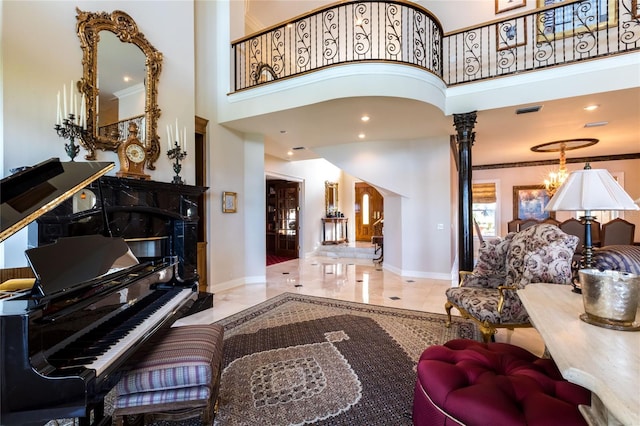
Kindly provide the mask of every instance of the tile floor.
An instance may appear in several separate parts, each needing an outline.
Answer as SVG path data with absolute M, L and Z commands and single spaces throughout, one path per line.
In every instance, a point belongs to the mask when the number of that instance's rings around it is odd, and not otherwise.
M 266 276 L 266 283 L 247 285 L 215 293 L 213 308 L 180 320 L 176 325 L 195 323 L 210 323 L 226 317 L 285 292 L 318 296 L 350 301 L 444 314 L 445 290 L 452 284 L 448 281 L 419 278 L 402 277 L 383 269 L 368 259 L 340 258 L 315 256 L 310 258 L 287 261 L 267 267 Z M 522 347 L 539 356 L 544 353 L 544 343 L 535 329 L 525 328 L 512 331 L 499 330 L 495 341 L 511 343 Z M 452 313 L 457 314 L 455 308 Z

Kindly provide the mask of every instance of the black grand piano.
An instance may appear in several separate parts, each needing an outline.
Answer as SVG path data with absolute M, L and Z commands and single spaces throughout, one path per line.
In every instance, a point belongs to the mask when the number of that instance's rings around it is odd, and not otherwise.
M 197 275 L 185 261 L 184 248 L 176 249 L 176 240 L 184 239 L 184 232 L 177 239 L 171 229 L 178 228 L 175 213 L 157 214 L 158 207 L 136 206 L 136 213 L 154 211 L 167 226 L 170 235 L 158 237 L 169 241 L 159 255 L 136 256 L 122 236 L 113 237 L 109 225 L 113 220 L 105 208 L 111 203 L 101 198 L 87 214 L 74 222 L 73 215 L 56 213 L 60 208 L 64 212 L 73 196 L 92 187 L 99 195 L 104 192 L 99 182 L 110 179 L 105 174 L 113 168 L 113 163 L 89 162 L 61 162 L 57 159 L 51 159 L 0 181 L 1 213 L 0 243 L 23 228 L 40 221 L 40 236 L 45 235 L 52 242 L 28 249 L 25 253 L 36 279 L 33 288 L 0 294 L 0 425 L 43 424 L 52 419 L 79 418 L 82 424 L 104 424 L 110 420 L 104 416 L 103 398 L 117 382 L 121 365 L 156 332 L 169 325 L 189 308 L 197 298 Z M 49 231 L 53 223 L 59 232 L 53 239 Z M 122 216 L 123 206 L 110 206 Z M 101 233 L 94 232 L 99 223 L 105 228 Z M 117 195 L 121 192 L 111 184 L 111 192 Z

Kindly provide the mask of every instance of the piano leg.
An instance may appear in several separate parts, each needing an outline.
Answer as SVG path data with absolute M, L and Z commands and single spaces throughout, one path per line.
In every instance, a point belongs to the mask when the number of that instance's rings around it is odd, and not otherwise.
M 112 421 L 110 416 L 105 417 L 104 412 L 104 400 L 101 400 L 99 403 L 93 404 L 87 408 L 86 416 L 78 418 L 78 426 L 102 426 L 111 425 Z

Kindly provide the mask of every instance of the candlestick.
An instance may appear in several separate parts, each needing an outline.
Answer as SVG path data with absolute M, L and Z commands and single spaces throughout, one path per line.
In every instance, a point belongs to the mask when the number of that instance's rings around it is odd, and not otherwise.
M 87 135 L 87 131 L 77 124 L 76 123 L 76 118 L 73 114 L 69 114 L 67 119 L 62 120 L 61 124 L 57 123 L 54 127 L 58 135 L 64 139 L 69 139 L 69 143 L 65 144 L 65 151 L 72 162 L 79 152 L 80 146 L 75 144 L 75 139 L 84 140 Z
M 185 184 L 179 175 L 181 168 L 180 161 L 184 160 L 187 154 L 181 147 L 177 139 L 174 143 L 174 148 L 169 150 L 167 153 L 168 158 L 174 160 L 173 169 L 176 174 L 173 179 L 171 183 L 178 184 Z

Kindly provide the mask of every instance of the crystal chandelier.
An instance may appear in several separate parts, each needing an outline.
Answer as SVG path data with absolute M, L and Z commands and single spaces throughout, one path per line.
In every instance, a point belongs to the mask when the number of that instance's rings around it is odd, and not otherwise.
M 550 172 L 548 178 L 544 180 L 544 184 L 547 191 L 550 197 L 552 197 L 560 186 L 562 185 L 568 176 L 566 165 L 566 153 L 565 155 L 566 144 L 561 142 L 560 149 L 560 159 L 559 168 L 557 172 Z
M 544 180 L 544 185 L 548 193 L 551 198 L 565 181 L 569 174 L 566 168 L 566 151 L 588 147 L 598 143 L 598 139 L 586 138 L 581 138 L 579 139 L 571 139 L 555 141 L 537 145 L 531 148 L 531 151 L 544 153 L 553 152 L 560 152 L 560 157 L 559 170 L 549 173 L 548 178 Z

